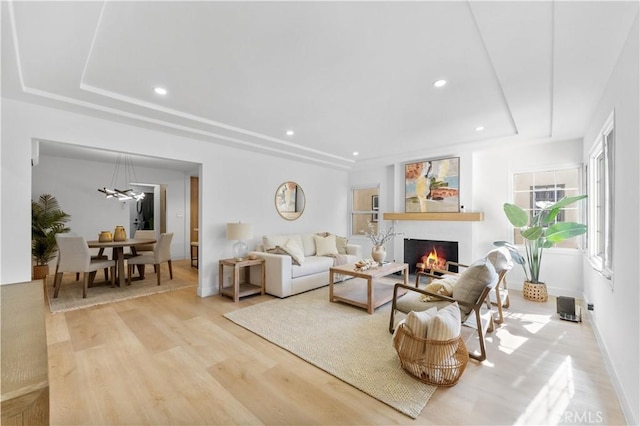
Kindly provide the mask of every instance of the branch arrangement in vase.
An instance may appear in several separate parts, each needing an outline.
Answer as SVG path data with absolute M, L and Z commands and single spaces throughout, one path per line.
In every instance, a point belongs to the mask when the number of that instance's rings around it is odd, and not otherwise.
M 395 226 L 397 221 L 392 221 L 391 226 L 386 230 L 383 228 L 378 228 L 378 231 L 376 233 L 373 223 L 369 222 L 368 227 L 367 235 L 375 246 L 383 246 L 387 242 L 397 236 L 403 234 L 395 232 Z

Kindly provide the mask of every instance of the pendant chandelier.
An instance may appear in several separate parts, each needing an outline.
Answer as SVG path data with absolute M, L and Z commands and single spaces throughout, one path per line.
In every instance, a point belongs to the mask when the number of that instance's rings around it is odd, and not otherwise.
M 136 177 L 132 159 L 129 155 L 119 154 L 116 163 L 110 186 L 108 187 L 98 188 L 98 191 L 104 193 L 107 198 L 113 198 L 120 201 L 136 200 L 137 201 L 144 199 L 145 195 L 144 192 L 138 192 L 131 189 L 119 189 L 115 186 L 120 186 L 121 188 L 125 188 L 132 182 L 136 182 L 138 181 Z

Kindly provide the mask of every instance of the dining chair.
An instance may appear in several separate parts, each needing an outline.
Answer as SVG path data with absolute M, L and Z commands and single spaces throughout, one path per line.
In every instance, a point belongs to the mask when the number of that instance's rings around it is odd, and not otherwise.
M 56 240 L 59 254 L 54 283 L 54 298 L 57 298 L 61 285 L 63 272 L 83 273 L 83 298 L 87 298 L 87 291 L 90 280 L 92 280 L 98 270 L 107 268 L 111 268 L 111 281 L 112 287 L 115 283 L 115 261 L 111 260 L 97 259 L 93 259 L 86 241 L 84 237 L 80 236 L 73 236 L 58 234 Z
M 151 239 L 156 240 L 156 235 L 155 230 L 136 230 L 134 234 L 134 239 Z M 150 244 L 139 244 L 134 246 L 136 253 L 143 252 L 153 252 L 156 243 L 152 243 Z
M 130 248 L 130 252 L 124 254 L 124 258 L 128 260 L 133 257 L 144 252 L 153 252 L 155 247 L 156 243 L 149 244 L 138 244 Z M 155 230 L 136 230 L 133 237 L 135 239 L 156 239 L 156 234 Z M 141 278 L 145 277 L 144 276 L 143 271 L 144 265 L 138 265 L 138 271 Z
M 160 285 L 161 281 L 161 263 L 167 262 L 169 267 L 170 279 L 173 279 L 173 276 L 170 249 L 173 233 L 162 233 L 152 252 L 142 252 L 142 254 L 132 257 L 127 260 L 128 266 L 128 285 L 130 285 L 134 265 L 153 265 L 157 276 L 157 285 Z

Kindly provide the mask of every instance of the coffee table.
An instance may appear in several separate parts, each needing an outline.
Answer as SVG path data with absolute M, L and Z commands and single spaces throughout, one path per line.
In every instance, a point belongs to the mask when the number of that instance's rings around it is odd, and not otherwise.
M 377 279 L 390 275 L 397 272 L 403 272 L 403 281 L 406 286 L 408 283 L 408 264 L 398 263 L 386 263 L 376 268 L 363 271 L 356 270 L 355 263 L 330 268 L 329 297 L 330 302 L 341 302 L 360 307 L 365 308 L 369 314 L 373 314 L 374 310 L 378 307 L 392 300 L 394 286 L 392 285 L 376 282 Z M 334 288 L 334 274 L 339 274 L 348 275 L 353 277 L 365 279 L 367 283 L 366 287 L 357 285 L 356 283 L 344 282 L 340 284 L 339 288 Z

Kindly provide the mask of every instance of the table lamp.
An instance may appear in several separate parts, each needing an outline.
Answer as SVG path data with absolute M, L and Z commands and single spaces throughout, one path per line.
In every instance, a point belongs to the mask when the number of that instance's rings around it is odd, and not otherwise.
M 233 257 L 237 260 L 241 260 L 247 257 L 248 251 L 248 245 L 243 241 L 253 238 L 253 230 L 251 224 L 238 222 L 239 223 L 227 223 L 227 240 L 238 240 L 233 246 Z

